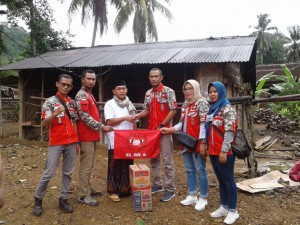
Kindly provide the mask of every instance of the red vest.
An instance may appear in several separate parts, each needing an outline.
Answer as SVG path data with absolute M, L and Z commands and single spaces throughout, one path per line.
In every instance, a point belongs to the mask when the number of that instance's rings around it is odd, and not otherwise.
M 200 121 L 199 112 L 196 103 L 196 101 L 188 106 L 187 121 L 183 121 L 185 120 L 186 111 L 186 107 L 183 106 L 181 110 L 181 114 L 182 128 L 183 130 L 183 124 L 186 123 L 186 133 L 196 138 L 197 139 L 199 138 L 200 128 Z M 200 143 L 199 141 L 196 150 L 198 152 L 200 152 Z
M 69 118 L 66 112 L 64 110 L 63 116 L 54 118 L 54 119 L 49 127 L 49 145 L 52 146 L 56 146 L 74 143 L 78 142 L 78 137 L 75 129 L 72 122 Z M 72 100 L 68 97 L 67 96 L 65 100 L 58 91 L 57 94 L 66 104 L 71 115 L 74 113 L 74 102 L 73 100 L 73 104 L 70 104 Z M 56 98 L 53 100 L 57 101 L 57 103 L 53 103 L 52 108 L 53 106 L 53 112 L 57 106 L 61 105 Z M 46 119 L 46 112 L 42 110 L 42 119 Z
M 79 115 L 79 120 L 77 124 L 79 141 L 84 142 L 99 141 L 100 139 L 100 131 L 98 131 L 94 130 L 89 127 L 81 120 L 80 116 Z M 95 101 L 92 96 L 88 93 L 86 93 L 88 97 L 88 99 L 81 99 L 81 101 L 80 102 L 82 111 L 86 112 L 87 113 L 95 120 L 99 122 L 100 122 L 100 118 L 97 106 Z
M 177 109 L 177 104 L 174 95 L 174 100 L 171 95 L 167 90 L 166 88 L 170 89 L 162 84 L 160 84 L 160 86 L 156 89 L 158 90 L 151 89 L 147 91 L 145 97 L 145 101 L 149 103 L 150 107 L 150 109 L 149 107 L 150 113 L 148 117 L 148 129 L 152 130 L 156 130 L 168 114 L 171 109 Z M 164 127 L 170 127 L 170 123 L 166 123 Z M 172 107 L 174 108 L 170 108 L 170 105 L 174 106 Z M 170 102 L 173 101 L 175 102 Z
M 221 151 L 223 140 L 224 142 L 224 137 L 219 134 L 213 127 L 211 123 L 210 126 L 210 134 L 208 139 L 208 145 L 209 155 L 219 156 Z M 224 128 L 224 117 L 223 119 L 222 111 L 220 111 L 217 116 L 214 117 L 212 123 L 217 124 L 222 124 L 221 126 L 217 126 L 218 128 L 224 136 L 225 131 Z M 235 131 L 236 129 L 237 121 L 235 121 L 234 125 L 233 123 L 233 129 L 231 130 Z M 232 152 L 230 149 L 227 154 L 231 156 Z

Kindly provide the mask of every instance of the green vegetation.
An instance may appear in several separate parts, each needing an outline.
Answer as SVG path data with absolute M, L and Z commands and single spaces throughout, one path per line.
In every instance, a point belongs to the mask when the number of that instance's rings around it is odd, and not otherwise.
M 131 15 L 134 15 L 132 28 L 134 36 L 134 42 L 137 43 L 143 42 L 147 42 L 147 39 L 151 41 L 153 40 L 158 41 L 158 34 L 156 26 L 154 12 L 159 12 L 163 15 L 170 21 L 172 22 L 173 16 L 169 9 L 162 4 L 156 0 L 141 0 L 137 1 L 127 0 L 124 1 L 124 5 L 117 2 L 121 1 L 113 0 L 112 2 L 116 7 L 118 13 L 114 23 L 114 27 L 116 32 L 120 33 L 126 26 L 128 22 Z M 163 0 L 168 4 L 169 4 L 171 0 Z
M 54 20 L 52 10 L 49 5 L 47 0 L 36 1 L 30 0 L 0 0 L 0 6 L 7 6 L 7 19 L 6 26 L 8 23 L 11 28 L 17 26 L 20 20 L 24 21 L 29 31 L 28 40 L 21 42 L 22 47 L 24 48 L 23 52 L 23 55 L 27 57 L 30 56 L 35 56 L 52 50 L 61 49 L 65 48 L 72 47 L 71 42 L 69 38 L 73 36 L 68 32 L 56 31 L 51 27 L 51 24 L 56 21 Z M 3 34 L 4 30 L 2 27 L 1 31 L 2 31 L 1 39 L 4 35 L 12 40 L 14 39 L 7 34 Z M 1 40 L 0 43 L 0 47 L 1 53 L 6 51 L 8 47 L 1 48 Z M 13 44 L 21 45 L 17 41 Z M 24 43 L 28 46 L 23 47 Z M 24 49 L 30 46 L 30 48 Z M 16 58 L 19 56 L 15 56 Z
M 24 58 L 24 53 L 27 48 L 29 48 L 28 39 L 29 39 L 29 35 L 27 31 L 21 27 L 13 26 L 6 24 L 2 24 L 2 28 L 4 32 L 8 36 L 4 35 L 2 37 L 3 43 L 5 47 L 5 49 L 2 55 L 1 60 L 1 65 L 5 65 L 6 64 L 15 62 L 20 60 Z M 15 43 L 22 43 L 23 47 Z
M 251 34 L 257 36 L 257 58 L 256 60 L 257 64 L 275 64 L 289 62 L 287 63 L 300 62 L 300 50 L 299 46 L 300 36 L 300 26 L 296 25 L 288 27 L 287 28 L 289 35 L 288 37 L 283 34 L 278 30 L 276 26 L 270 27 L 271 21 L 268 14 L 261 14 L 257 15 L 258 21 L 258 25 L 250 26 L 256 30 Z
M 296 25 L 293 26 L 289 27 L 288 28 L 290 38 L 289 36 L 287 39 L 289 43 L 289 44 L 286 49 L 287 60 L 285 61 L 290 62 L 299 62 L 299 54 L 300 54 L 299 50 L 300 32 L 300 26 Z
M 287 95 L 300 94 L 300 79 L 296 80 L 293 75 L 285 65 L 281 65 L 285 75 L 274 75 L 273 72 L 266 75 L 257 81 L 257 88 L 255 94 L 258 97 L 265 97 L 273 95 L 278 96 L 283 96 Z M 277 113 L 287 117 L 290 119 L 300 119 L 300 106 L 299 101 L 287 101 L 289 102 L 270 103 L 269 105 L 273 111 Z M 268 82 L 272 81 L 272 85 L 269 87 L 263 88 Z
M 259 14 L 261 15 L 257 15 L 258 20 L 258 24 L 252 27 L 257 31 L 251 33 L 257 36 L 258 45 L 258 49 L 260 57 L 260 61 L 262 65 L 264 60 L 263 56 L 270 50 L 270 42 L 269 38 L 271 34 L 268 32 L 275 29 L 277 32 L 277 27 L 269 27 L 270 22 L 271 24 L 271 19 L 269 19 L 269 15 L 267 14 Z
M 264 55 L 263 60 L 264 58 L 264 64 L 277 64 L 285 62 L 285 50 L 284 45 L 286 42 L 286 37 L 281 33 L 277 32 L 273 34 L 269 34 L 267 40 L 268 38 L 269 44 L 269 51 L 267 51 Z M 257 63 L 259 64 L 263 64 L 260 62 L 261 56 L 260 58 L 258 53 Z
M 142 219 L 138 218 L 137 221 L 136 225 L 145 225 L 145 223 Z
M 98 31 L 98 25 L 100 29 L 100 37 L 102 36 L 105 30 L 107 30 L 107 25 L 108 21 L 107 16 L 107 1 L 105 0 L 72 0 L 68 11 L 69 16 L 70 20 L 72 19 L 72 15 L 74 15 L 81 7 L 81 21 L 82 25 L 84 25 L 86 21 L 92 17 L 94 25 L 92 41 L 91 47 L 95 45 L 96 35 L 97 29 Z M 117 2 L 122 3 L 122 1 L 120 0 L 114 0 Z
M 0 6 L 6 7 L 7 21 L 0 26 L 0 54 L 1 56 L 0 65 L 17 61 L 26 57 L 35 56 L 49 51 L 73 47 L 70 38 L 74 36 L 68 31 L 57 31 L 52 28 L 52 24 L 56 22 L 53 17 L 53 13 L 49 4 L 51 0 L 42 0 L 38 1 L 30 0 L 0 0 Z M 132 28 L 134 36 L 134 42 L 158 41 L 158 33 L 155 18 L 155 13 L 159 12 L 169 21 L 173 21 L 173 15 L 165 5 L 170 5 L 171 0 L 103 0 L 72 0 L 70 4 L 68 12 L 71 20 L 74 14 L 80 11 L 83 25 L 90 19 L 94 24 L 92 46 L 94 46 L 97 32 L 99 30 L 100 38 L 107 29 L 108 23 L 108 9 L 107 5 L 110 4 L 116 8 L 117 14 L 113 25 L 116 32 L 120 33 L 127 25 L 131 16 L 133 20 Z M 290 62 L 300 62 L 299 44 L 300 40 L 300 25 L 294 25 L 287 28 L 289 33 L 288 37 L 284 36 L 275 26 L 270 26 L 272 22 L 269 15 L 261 13 L 257 16 L 257 25 L 249 26 L 255 29 L 252 35 L 257 35 L 257 64 L 270 64 Z M 21 20 L 25 22 L 25 28 L 17 27 Z M 63 3 L 65 0 L 55 0 Z

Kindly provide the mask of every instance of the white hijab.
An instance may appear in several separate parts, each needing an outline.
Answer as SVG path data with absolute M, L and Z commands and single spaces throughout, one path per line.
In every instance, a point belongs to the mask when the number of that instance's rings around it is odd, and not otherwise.
M 189 80 L 187 80 L 183 85 L 183 89 L 182 87 L 183 91 L 186 84 L 187 83 L 191 84 L 193 88 L 194 92 L 194 96 L 193 99 L 185 99 L 185 103 L 188 104 L 195 102 L 198 100 L 202 99 L 206 99 L 201 95 L 200 90 L 200 85 L 196 80 L 192 79 Z

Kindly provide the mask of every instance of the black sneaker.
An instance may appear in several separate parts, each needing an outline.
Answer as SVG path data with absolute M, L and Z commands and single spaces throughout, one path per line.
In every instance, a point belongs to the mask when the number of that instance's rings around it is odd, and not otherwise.
M 73 208 L 69 203 L 67 199 L 59 198 L 59 207 L 63 212 L 67 213 L 71 213 L 73 212 Z
M 163 187 L 153 186 L 151 188 L 151 192 L 152 194 L 164 191 L 164 188 Z
M 35 204 L 33 210 L 33 214 L 36 216 L 41 216 L 43 212 L 42 205 L 42 199 L 36 198 L 35 196 Z
M 160 201 L 164 202 L 168 202 L 169 201 L 173 198 L 175 197 L 175 192 L 165 191 L 163 195 L 160 199 Z

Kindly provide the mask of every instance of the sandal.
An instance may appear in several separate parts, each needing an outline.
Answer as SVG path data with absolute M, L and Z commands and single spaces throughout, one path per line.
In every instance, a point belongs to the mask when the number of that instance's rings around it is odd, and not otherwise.
M 116 194 L 108 194 L 107 197 L 114 202 L 119 202 L 120 200 L 119 196 Z

